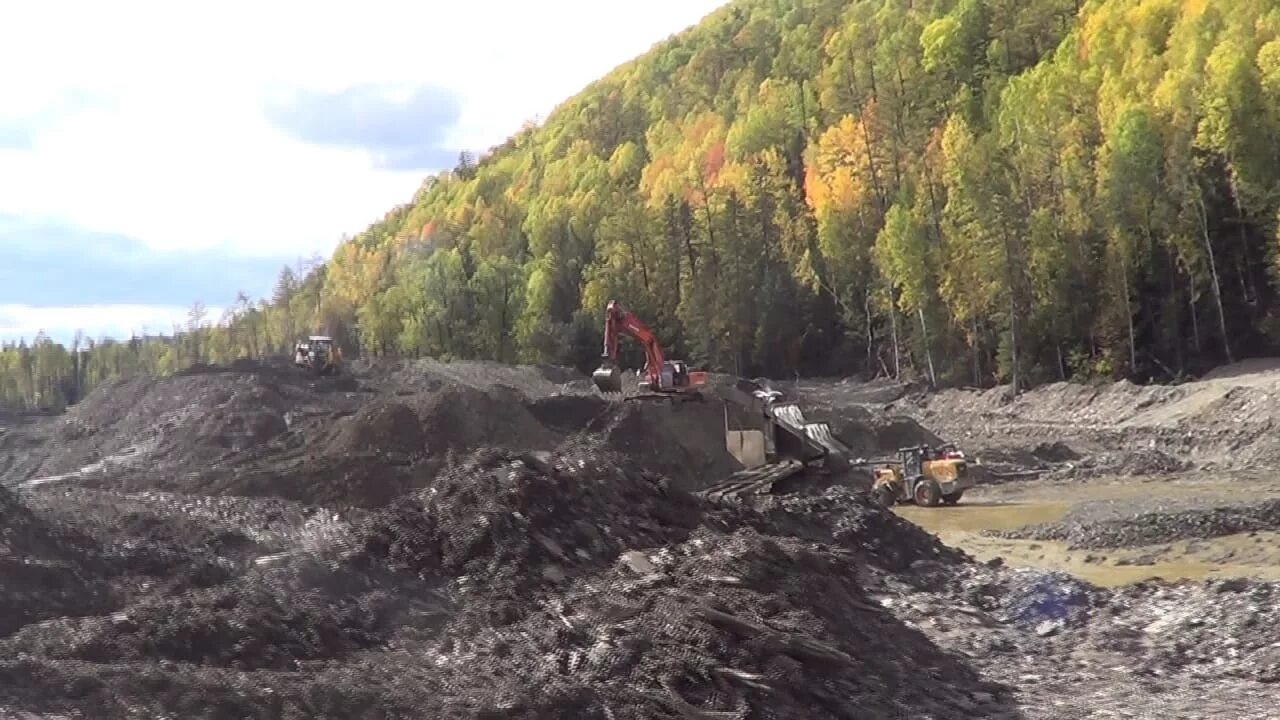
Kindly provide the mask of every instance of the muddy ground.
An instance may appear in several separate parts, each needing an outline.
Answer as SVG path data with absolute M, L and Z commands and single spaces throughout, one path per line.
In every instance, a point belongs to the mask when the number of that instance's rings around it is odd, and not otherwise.
M 921 394 L 900 384 L 811 381 L 777 386 L 800 399 L 809 419 L 826 420 L 854 454 L 873 457 L 916 442 L 958 441 L 977 458 L 982 485 L 954 508 L 875 507 L 854 474 L 832 474 L 752 505 L 709 503 L 693 493 L 738 469 L 724 445 L 723 427 L 748 419 L 715 388 L 708 402 L 674 406 L 597 398 L 585 378 L 564 369 L 420 361 L 358 365 L 343 378 L 311 379 L 277 363 L 201 369 L 173 378 L 124 380 L 100 389 L 62 417 L 0 419 L 0 716 L 42 717 L 843 718 L 1122 718 L 1144 705 L 1167 717 L 1271 718 L 1280 670 L 1275 563 L 1280 483 L 1265 470 L 1279 453 L 1266 432 L 1280 375 L 1258 364 L 1177 388 L 1050 386 L 1008 402 L 998 391 Z

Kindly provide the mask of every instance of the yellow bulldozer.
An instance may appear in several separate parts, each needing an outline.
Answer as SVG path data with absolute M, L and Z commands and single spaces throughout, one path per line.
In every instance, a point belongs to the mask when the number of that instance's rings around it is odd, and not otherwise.
M 898 449 L 898 459 L 879 461 L 873 469 L 872 499 L 886 507 L 891 507 L 900 502 L 910 502 L 923 507 L 936 507 L 941 504 L 956 505 L 967 489 L 974 487 L 975 481 L 969 470 L 965 456 L 950 443 L 937 448 L 922 445 Z
M 336 375 L 340 373 L 343 360 L 341 350 L 330 336 L 313 335 L 304 341 L 300 341 L 295 345 L 294 362 L 296 367 L 321 376 Z

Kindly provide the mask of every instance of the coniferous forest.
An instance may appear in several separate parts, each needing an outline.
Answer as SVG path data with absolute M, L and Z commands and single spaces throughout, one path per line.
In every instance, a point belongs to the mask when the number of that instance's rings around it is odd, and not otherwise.
M 34 407 L 63 405 L 106 377 L 284 351 L 302 333 L 326 331 L 363 356 L 480 358 L 593 366 L 598 359 L 604 305 L 614 297 L 652 326 L 671 353 L 711 369 L 748 375 L 843 374 L 914 376 L 942 385 L 1012 383 L 1016 389 L 1060 379 L 1129 378 L 1141 382 L 1177 379 L 1241 357 L 1280 351 L 1277 238 L 1280 203 L 1280 6 L 1253 0 L 738 0 L 601 79 L 492 151 L 425 180 L 417 194 L 306 272 L 283 271 L 273 296 L 255 303 L 242 296 L 227 316 L 211 324 L 197 306 L 186 332 L 168 340 L 100 344 L 78 353 L 45 341 L 0 354 L 0 401 Z

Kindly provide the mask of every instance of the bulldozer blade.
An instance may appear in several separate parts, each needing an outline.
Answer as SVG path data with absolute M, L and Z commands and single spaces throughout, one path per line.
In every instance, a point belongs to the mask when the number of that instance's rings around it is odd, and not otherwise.
M 601 392 L 608 393 L 621 393 L 622 389 L 622 384 L 621 371 L 616 367 L 602 366 L 593 373 L 592 378 L 595 385 Z

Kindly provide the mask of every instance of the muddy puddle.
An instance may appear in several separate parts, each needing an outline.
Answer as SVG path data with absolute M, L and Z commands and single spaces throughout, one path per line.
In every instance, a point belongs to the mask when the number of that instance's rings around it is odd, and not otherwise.
M 1086 502 L 1107 501 L 1123 504 L 1127 498 L 1138 499 L 1157 493 L 1162 497 L 1201 498 L 1209 505 L 1223 496 L 1223 485 L 1192 479 L 1178 479 L 1170 481 L 1111 481 L 1076 485 L 978 489 L 954 507 L 920 508 L 908 505 L 896 507 L 896 513 L 937 535 L 945 543 L 963 549 L 981 562 L 1000 557 L 1006 565 L 1066 572 L 1097 585 L 1113 587 L 1160 577 L 1165 580 L 1246 577 L 1280 581 L 1280 533 L 1268 532 L 1245 533 L 1209 539 L 1188 540 L 1136 548 L 1069 550 L 1066 543 L 989 537 L 983 531 L 1013 530 L 1024 526 L 1061 521 L 1073 507 Z M 1280 496 L 1280 487 L 1268 487 L 1266 494 Z

